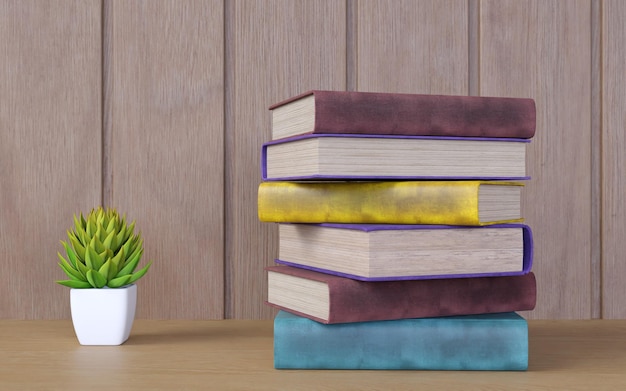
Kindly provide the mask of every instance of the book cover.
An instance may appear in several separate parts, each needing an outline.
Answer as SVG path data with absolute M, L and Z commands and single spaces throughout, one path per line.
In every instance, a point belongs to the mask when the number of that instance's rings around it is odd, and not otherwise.
M 271 181 L 318 180 L 403 180 L 407 179 L 478 180 L 522 180 L 529 179 L 526 173 L 526 150 L 529 140 L 513 138 L 480 138 L 370 135 L 338 134 L 315 134 L 295 137 L 267 142 L 263 144 L 261 151 L 261 179 Z
M 352 224 L 291 224 L 279 223 L 279 258 L 275 260 L 276 264 L 298 267 L 364 281 L 383 281 L 452 278 L 509 276 L 526 274 L 531 270 L 533 257 L 533 241 L 531 228 L 524 224 L 499 224 L 473 227 L 430 225 Z
M 526 320 L 515 313 L 507 313 L 366 322 L 347 323 L 327 325 L 280 310 L 274 319 L 274 366 L 278 369 L 338 369 L 355 370 L 360 369 L 383 370 L 461 370 L 522 371 L 528 369 L 528 328 Z
M 536 122 L 536 109 L 534 100 L 526 98 L 409 94 L 372 92 L 326 91 L 313 90 L 291 98 L 271 106 L 272 118 L 272 138 L 276 139 L 305 133 L 343 133 L 448 136 L 532 138 L 535 132 Z
M 469 226 L 522 221 L 520 208 L 523 182 L 482 181 L 431 181 L 321 182 L 306 183 L 277 181 L 279 182 L 262 182 L 258 189 L 258 216 L 260 221 L 269 222 L 313 223 L 416 224 L 457 225 L 465 225 Z
M 268 304 L 277 308 L 327 324 L 462 315 L 521 311 L 534 309 L 536 302 L 536 280 L 533 273 L 515 276 L 440 279 L 369 282 L 360 281 L 348 278 L 289 266 L 272 266 L 266 268 L 268 275 Z

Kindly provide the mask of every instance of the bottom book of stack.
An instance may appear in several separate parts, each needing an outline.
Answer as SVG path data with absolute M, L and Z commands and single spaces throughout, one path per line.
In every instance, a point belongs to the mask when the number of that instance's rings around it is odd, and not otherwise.
M 330 324 L 325 324 L 281 310 L 276 316 L 274 322 L 274 364 L 276 369 L 347 369 L 398 370 L 500 370 L 515 371 L 526 370 L 528 366 L 528 328 L 526 320 L 514 312 L 427 318 L 422 318 Z

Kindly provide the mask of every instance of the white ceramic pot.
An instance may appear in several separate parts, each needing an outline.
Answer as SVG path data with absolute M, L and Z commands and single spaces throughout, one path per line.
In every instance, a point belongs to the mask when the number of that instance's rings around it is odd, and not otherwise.
M 70 300 L 72 321 L 76 335 L 81 345 L 120 345 L 128 339 L 134 321 L 136 305 L 137 291 L 137 285 L 133 284 L 122 288 L 80 289 L 70 289 Z

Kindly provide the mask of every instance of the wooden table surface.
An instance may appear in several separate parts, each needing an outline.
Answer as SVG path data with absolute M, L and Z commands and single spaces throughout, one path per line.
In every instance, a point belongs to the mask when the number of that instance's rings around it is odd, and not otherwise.
M 78 344 L 70 321 L 31 321 L 1 320 L 0 325 L 0 390 L 286 390 L 421 390 L 426 389 L 449 390 L 626 390 L 626 321 L 595 320 L 591 321 L 529 321 L 530 349 L 529 371 L 525 372 L 450 372 L 428 371 L 325 371 L 275 370 L 272 364 L 272 321 L 160 321 L 136 320 L 130 339 L 124 345 L 111 347 L 82 346 Z

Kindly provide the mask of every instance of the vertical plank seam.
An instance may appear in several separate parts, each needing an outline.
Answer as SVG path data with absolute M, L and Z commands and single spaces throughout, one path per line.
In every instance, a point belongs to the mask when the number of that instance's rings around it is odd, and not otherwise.
M 224 0 L 223 5 L 223 78 L 224 85 L 223 90 L 223 176 L 223 203 L 222 216 L 223 222 L 223 271 L 223 318 L 228 319 L 232 317 L 234 313 L 231 288 L 232 290 L 231 272 L 228 258 L 230 253 L 228 247 L 228 236 L 230 232 L 230 222 L 227 211 L 228 207 L 227 203 L 229 199 L 227 195 L 228 189 L 228 174 L 229 167 L 226 158 L 229 154 L 226 152 L 229 145 L 228 140 L 228 130 L 230 127 L 230 118 L 228 114 L 232 104 L 229 92 L 232 86 L 232 70 L 230 73 L 228 65 L 231 54 L 229 43 L 232 42 L 230 30 L 230 0 Z
M 602 113 L 603 109 L 602 94 L 602 5 L 601 0 L 591 0 L 591 7 L 591 103 L 591 192 L 591 273 L 591 318 L 596 319 L 603 317 L 603 300 L 602 249 L 602 201 L 603 197 L 602 148 Z
M 480 95 L 480 0 L 468 0 L 468 94 L 476 96 Z
M 111 69 L 112 43 L 112 16 L 111 7 L 113 6 L 110 0 L 102 0 L 101 31 L 101 92 L 102 96 L 101 119 L 101 157 L 102 161 L 101 186 L 101 204 L 104 206 L 111 206 L 112 200 L 112 174 L 111 153 L 112 131 L 111 126 L 112 120 L 111 116 L 112 112 L 111 91 Z
M 357 91 L 358 87 L 357 83 L 358 77 L 358 67 L 357 62 L 358 50 L 357 41 L 358 37 L 357 26 L 357 0 L 346 0 L 346 91 Z

